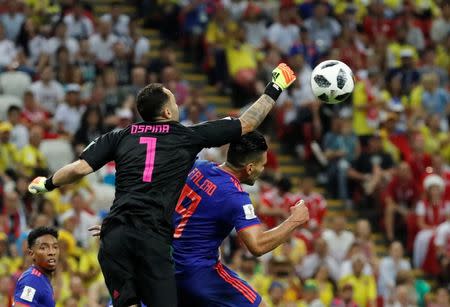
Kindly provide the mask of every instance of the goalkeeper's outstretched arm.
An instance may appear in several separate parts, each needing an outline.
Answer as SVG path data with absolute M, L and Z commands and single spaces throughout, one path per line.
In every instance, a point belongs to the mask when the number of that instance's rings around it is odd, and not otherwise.
M 84 160 L 80 159 L 63 167 L 54 173 L 54 175 L 48 178 L 42 177 L 38 177 L 33 180 L 30 184 L 28 188 L 29 192 L 33 194 L 38 194 L 47 192 L 52 190 L 60 186 L 76 182 L 83 177 L 93 172 L 92 167 Z
M 255 102 L 239 117 L 242 127 L 242 135 L 255 130 L 262 122 L 275 104 L 276 101 L 281 92 L 290 86 L 295 81 L 296 77 L 294 73 L 286 64 L 282 63 L 275 68 L 272 73 L 272 81 L 267 86 L 263 95 Z

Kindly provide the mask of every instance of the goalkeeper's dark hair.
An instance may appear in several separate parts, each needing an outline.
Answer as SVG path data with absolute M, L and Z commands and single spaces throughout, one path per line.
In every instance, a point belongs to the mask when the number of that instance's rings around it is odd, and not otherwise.
M 58 232 L 55 228 L 51 227 L 47 227 L 43 226 L 44 227 L 39 227 L 35 229 L 30 232 L 27 238 L 28 246 L 30 248 L 32 248 L 36 242 L 37 239 L 45 235 L 50 235 L 58 239 Z
M 261 155 L 268 150 L 268 146 L 264 137 L 262 134 L 256 131 L 253 131 L 242 136 L 238 142 L 231 143 L 228 150 L 227 155 L 227 163 L 236 168 L 241 168 L 252 162 L 255 162 L 261 159 Z
M 152 121 L 161 114 L 163 107 L 169 100 L 169 96 L 164 90 L 164 86 L 159 83 L 151 83 L 138 92 L 136 101 L 137 109 L 140 115 L 144 121 Z

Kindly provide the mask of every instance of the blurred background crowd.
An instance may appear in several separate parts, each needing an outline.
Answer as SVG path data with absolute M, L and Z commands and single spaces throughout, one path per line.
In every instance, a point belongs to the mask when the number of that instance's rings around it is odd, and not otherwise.
M 276 108 L 261 127 L 270 144 L 269 160 L 262 181 L 248 189 L 261 219 L 268 227 L 274 227 L 289 215 L 289 206 L 304 198 L 312 219 L 287 243 L 259 259 L 250 256 L 233 234 L 222 247 L 223 260 L 250 282 L 270 306 L 449 306 L 450 256 L 450 105 L 448 75 L 450 71 L 450 3 L 445 0 L 279 0 L 144 0 L 140 1 L 0 0 L 0 306 L 9 306 L 16 279 L 30 265 L 25 239 L 30 229 L 45 225 L 58 226 L 61 256 L 54 283 L 57 306 L 106 306 L 109 299 L 96 257 L 98 241 L 90 238 L 87 228 L 101 221 L 114 197 L 114 162 L 76 184 L 59 189 L 38 198 L 32 197 L 26 189 L 31 177 L 49 174 L 76 157 L 97 136 L 114 129 L 122 129 L 138 118 L 134 106 L 135 94 L 149 82 L 161 82 L 174 93 L 181 110 L 181 123 L 188 125 L 225 116 L 236 115 L 262 93 L 274 67 L 281 61 L 288 63 L 298 75 L 296 83 L 279 98 Z M 356 86 L 353 94 L 345 103 L 334 105 L 319 104 L 310 90 L 310 74 L 315 65 L 325 59 L 338 59 L 349 65 L 355 74 Z M 200 157 L 222 163 L 227 148 L 202 150 Z

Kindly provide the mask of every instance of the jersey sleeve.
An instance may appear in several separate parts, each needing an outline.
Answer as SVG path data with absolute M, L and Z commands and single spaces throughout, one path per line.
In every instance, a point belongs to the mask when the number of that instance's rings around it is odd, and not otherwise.
M 232 203 L 230 207 L 231 211 L 230 216 L 231 214 L 232 223 L 234 227 L 238 232 L 248 227 L 260 224 L 261 223 L 259 219 L 256 215 L 253 205 L 248 194 L 244 192 L 240 192 L 235 194 L 230 197 Z
M 89 144 L 81 154 L 79 158 L 86 161 L 93 169 L 95 171 L 99 169 L 104 165 L 110 161 L 114 160 L 114 155 L 120 136 L 120 131 L 112 131 L 101 136 L 96 139 Z
M 41 281 L 36 277 L 30 275 L 18 281 L 15 291 L 14 296 L 14 303 L 20 303 L 23 305 L 32 307 L 36 306 L 40 306 L 40 301 L 42 296 L 44 295 L 41 284 L 40 286 Z M 15 306 L 17 305 L 12 305 Z
M 201 147 L 219 147 L 226 144 L 236 141 L 240 139 L 242 133 L 242 129 L 240 120 L 228 118 L 229 119 L 223 119 L 212 121 L 210 121 L 189 127 L 195 132 L 195 133 L 199 138 Z

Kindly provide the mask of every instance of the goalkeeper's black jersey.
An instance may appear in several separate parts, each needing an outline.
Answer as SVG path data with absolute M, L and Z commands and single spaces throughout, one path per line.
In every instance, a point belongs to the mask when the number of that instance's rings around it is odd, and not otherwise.
M 194 162 L 199 151 L 206 147 L 217 147 L 240 139 L 241 133 L 241 124 L 239 120 L 223 119 L 186 127 L 177 122 L 143 122 L 135 123 L 122 130 L 110 132 L 101 136 L 91 143 L 80 156 L 96 171 L 109 161 L 115 161 L 116 167 L 116 189 L 115 198 L 111 209 L 102 226 L 102 231 L 106 231 L 113 222 L 127 223 L 139 228 L 145 227 L 153 230 L 169 240 L 172 234 L 172 215 L 186 178 Z

